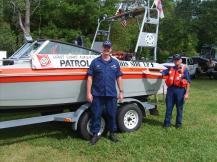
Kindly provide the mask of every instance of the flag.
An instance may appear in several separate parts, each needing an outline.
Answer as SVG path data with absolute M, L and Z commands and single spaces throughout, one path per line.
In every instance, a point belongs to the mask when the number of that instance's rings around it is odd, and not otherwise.
M 127 26 L 127 22 L 126 18 L 124 14 L 124 10 L 121 8 L 119 8 L 119 9 L 116 13 L 115 15 L 118 16 L 122 16 L 120 17 L 121 21 L 120 19 L 120 25 L 121 23 L 122 27 L 126 27 Z
M 122 19 L 121 17 L 121 21 L 120 24 L 124 27 L 128 26 L 127 25 L 127 21 L 124 16 Z
M 120 3 L 117 10 L 115 14 L 115 16 L 120 16 L 121 20 L 120 23 L 122 27 L 123 25 L 124 29 L 127 25 L 127 21 L 126 18 L 124 14 L 124 7 L 123 3 Z
M 161 0 L 154 0 L 154 3 L 157 9 L 159 10 L 160 18 L 164 18 L 164 13 Z

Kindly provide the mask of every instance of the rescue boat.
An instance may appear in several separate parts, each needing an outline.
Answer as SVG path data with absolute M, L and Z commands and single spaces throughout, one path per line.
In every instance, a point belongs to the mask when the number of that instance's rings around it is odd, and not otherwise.
M 19 109 L 25 109 L 52 106 L 66 105 L 86 102 L 86 81 L 88 68 L 92 60 L 100 55 L 99 52 L 86 48 L 63 42 L 51 40 L 38 40 L 33 42 L 28 42 L 19 49 L 8 59 L 4 59 L 2 65 L 0 65 L 0 110 Z M 164 84 L 164 79 L 160 76 L 148 74 L 144 72 L 147 69 L 156 73 L 165 68 L 164 66 L 157 63 L 138 61 L 125 61 L 119 60 L 123 77 L 124 93 L 125 97 L 138 97 L 156 94 L 162 92 Z

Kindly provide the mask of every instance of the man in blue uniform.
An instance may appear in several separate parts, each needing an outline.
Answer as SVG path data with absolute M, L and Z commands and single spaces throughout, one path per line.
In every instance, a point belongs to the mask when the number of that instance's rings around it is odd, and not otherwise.
M 117 130 L 116 123 L 117 100 L 116 81 L 119 89 L 119 94 L 118 98 L 121 100 L 123 99 L 123 95 L 122 78 L 121 79 L 122 74 L 118 61 L 110 56 L 112 49 L 111 47 L 112 45 L 110 41 L 105 41 L 103 44 L 103 50 L 102 55 L 98 57 L 92 61 L 88 71 L 87 88 L 87 100 L 92 103 L 91 108 L 91 131 L 93 135 L 90 141 L 91 144 L 95 144 L 101 138 L 98 134 L 100 129 L 102 112 L 105 105 L 108 118 L 108 127 L 110 132 L 109 137 L 111 141 L 116 142 L 118 141 L 117 137 L 115 134 L 116 128 Z
M 173 59 L 175 66 L 170 68 L 163 71 L 162 70 L 162 75 L 167 76 L 166 83 L 168 87 L 167 89 L 166 102 L 166 111 L 164 123 L 164 127 L 167 128 L 170 126 L 171 122 L 171 118 L 174 105 L 176 105 L 177 112 L 175 128 L 180 128 L 182 125 L 183 109 L 184 101 L 188 99 L 189 90 L 191 81 L 190 78 L 190 76 L 188 70 L 182 63 L 181 55 L 177 54 L 176 53 L 173 57 Z

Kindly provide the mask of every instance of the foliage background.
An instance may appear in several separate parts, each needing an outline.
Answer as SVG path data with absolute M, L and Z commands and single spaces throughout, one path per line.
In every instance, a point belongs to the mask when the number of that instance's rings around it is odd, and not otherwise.
M 165 16 L 165 18 L 161 20 L 158 47 L 158 61 L 163 61 L 170 55 L 177 53 L 182 53 L 188 56 L 194 55 L 198 53 L 202 45 L 207 44 L 217 44 L 217 0 L 200 2 L 200 0 L 188 1 L 190 0 L 183 0 L 179 3 L 172 0 L 163 1 Z M 30 0 L 31 6 L 31 34 L 34 39 L 43 38 L 57 39 L 69 42 L 73 42 L 78 36 L 83 35 L 85 39 L 85 46 L 89 48 L 97 25 L 97 18 L 104 13 L 111 16 L 116 12 L 115 3 L 119 0 L 107 0 L 105 7 L 99 7 L 99 0 Z M 23 33 L 19 26 L 18 21 L 17 14 L 14 9 L 9 0 L 0 0 L 0 50 L 6 50 L 10 54 L 23 43 Z M 119 51 L 128 51 L 133 52 L 138 33 L 138 28 L 134 21 L 129 21 L 126 28 L 121 27 L 120 23 L 116 23 L 113 25 L 112 36 L 111 36 L 114 46 L 114 50 Z M 14 0 L 18 5 L 23 16 L 25 12 L 25 0 Z M 151 52 L 144 51 L 141 55 L 146 55 Z

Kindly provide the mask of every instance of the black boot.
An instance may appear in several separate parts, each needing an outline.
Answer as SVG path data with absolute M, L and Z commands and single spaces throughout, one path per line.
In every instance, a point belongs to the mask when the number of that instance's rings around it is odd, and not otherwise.
M 115 143 L 119 141 L 116 134 L 112 132 L 112 133 L 109 134 L 109 138 L 112 142 L 116 142 Z
M 182 128 L 182 125 L 178 124 L 177 125 L 176 123 L 175 128 L 178 129 Z
M 94 134 L 91 139 L 90 142 L 91 145 L 95 145 L 100 138 L 101 137 L 96 134 Z

